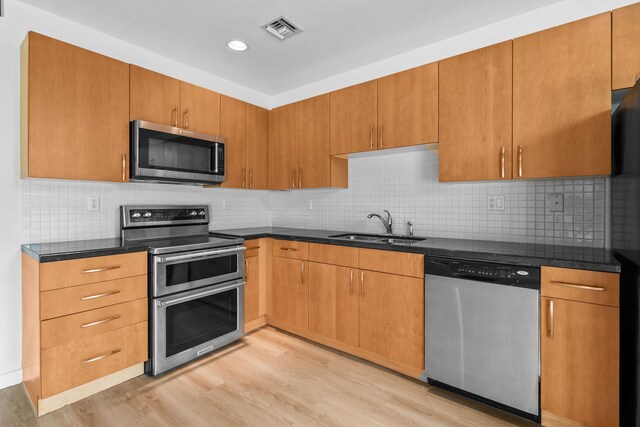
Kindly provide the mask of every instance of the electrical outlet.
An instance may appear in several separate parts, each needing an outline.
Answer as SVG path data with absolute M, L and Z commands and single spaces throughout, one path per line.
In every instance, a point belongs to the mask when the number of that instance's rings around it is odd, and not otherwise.
M 564 210 L 564 195 L 561 193 L 551 193 L 553 194 L 549 194 L 549 199 L 550 211 L 553 212 L 563 212 Z
M 504 211 L 505 207 L 504 198 L 504 196 L 489 195 L 487 201 L 487 210 L 490 211 Z
M 230 200 L 223 200 L 223 210 L 229 210 L 230 208 Z
M 311 210 L 313 209 L 313 205 L 312 200 L 307 200 L 306 203 L 306 208 L 307 210 Z
M 100 198 L 97 196 L 88 196 L 87 201 L 87 207 L 88 211 L 99 211 L 100 209 Z

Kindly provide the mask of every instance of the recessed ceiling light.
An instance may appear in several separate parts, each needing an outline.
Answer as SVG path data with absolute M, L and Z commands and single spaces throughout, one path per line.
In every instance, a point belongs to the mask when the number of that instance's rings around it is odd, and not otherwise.
M 248 49 L 248 45 L 244 42 L 240 40 L 232 40 L 228 42 L 228 47 L 233 50 L 238 51 L 244 51 Z

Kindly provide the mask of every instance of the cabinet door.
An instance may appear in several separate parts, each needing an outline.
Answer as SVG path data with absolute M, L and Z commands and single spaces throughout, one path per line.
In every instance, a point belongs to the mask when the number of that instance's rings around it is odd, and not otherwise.
M 308 292 L 308 262 L 289 258 L 273 257 L 272 263 L 271 304 L 271 313 L 269 313 L 269 322 L 280 328 L 294 332 L 308 332 L 309 307 Z
M 246 167 L 248 171 L 248 188 L 259 189 L 268 189 L 269 187 L 269 113 L 266 109 L 249 104 L 246 104 Z
M 612 13 L 612 89 L 614 90 L 632 87 L 640 75 L 640 52 L 637 48 L 637 42 L 640 38 L 640 2 L 626 7 L 614 10 Z
M 331 154 L 334 155 L 368 151 L 377 149 L 377 81 L 375 80 L 336 91 L 330 93 L 330 140 Z
M 440 62 L 439 143 L 439 178 L 440 182 L 451 181 L 469 181 L 511 179 L 512 173 L 512 42 L 508 41 L 444 60 Z
M 318 335 L 356 347 L 358 346 L 358 269 L 318 263 L 309 263 L 309 331 Z
M 129 90 L 128 65 L 121 62 L 36 33 L 29 33 L 22 48 L 22 175 L 26 177 L 107 181 L 126 181 L 128 177 L 127 161 L 129 150 L 128 94 Z
M 245 258 L 245 282 L 246 280 L 244 296 L 244 318 L 245 324 L 256 319 L 260 316 L 259 309 L 259 256 L 253 256 Z
M 298 188 L 315 188 L 331 186 L 331 178 L 329 146 L 329 93 L 299 102 L 298 107 Z
M 269 115 L 269 164 L 270 188 L 276 190 L 284 190 L 298 187 L 298 103 L 292 104 L 270 110 Z
M 226 153 L 225 158 L 226 180 L 222 185 L 223 187 L 240 188 L 247 188 L 246 153 L 246 104 L 242 101 L 229 97 L 223 95 L 221 99 L 221 134 L 225 139 L 225 147 Z
M 180 126 L 180 81 L 172 78 L 134 65 L 130 65 L 130 120 L 142 120 L 154 123 L 178 127 Z
M 541 301 L 541 406 L 544 425 L 551 425 L 547 422 L 552 419 L 572 420 L 587 426 L 618 426 L 619 412 L 619 308 L 543 297 Z
M 513 145 L 514 151 L 513 178 L 528 178 L 603 175 L 610 174 L 611 152 L 611 14 L 606 13 L 519 38 L 513 41 L 513 106 L 514 110 L 513 133 Z
M 197 132 L 213 135 L 219 135 L 221 131 L 220 122 L 221 94 L 195 85 L 184 82 L 180 82 L 181 94 L 181 127 Z
M 438 63 L 433 63 L 388 76 L 378 80 L 378 136 L 377 145 L 379 149 L 422 144 L 438 142 Z
M 424 370 L 424 279 L 413 278 L 389 274 L 366 271 L 360 271 L 359 323 L 359 345 L 361 349 L 381 356 L 393 362 Z

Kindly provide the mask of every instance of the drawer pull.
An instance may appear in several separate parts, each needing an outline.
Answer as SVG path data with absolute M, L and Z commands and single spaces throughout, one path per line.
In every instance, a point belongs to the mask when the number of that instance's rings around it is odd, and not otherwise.
M 556 285 L 561 286 L 578 289 L 601 292 L 602 291 L 606 291 L 606 287 L 596 286 L 584 285 L 558 281 L 551 281 L 551 283 Z
M 118 319 L 122 316 L 118 315 L 117 315 L 112 317 L 92 322 L 81 325 L 81 328 L 85 328 L 90 327 L 109 322 Z
M 121 352 L 121 349 L 116 349 L 106 354 L 89 359 L 85 360 L 80 363 L 84 364 L 91 363 L 98 361 L 116 354 Z
M 294 248 L 290 248 L 282 247 L 279 249 L 287 251 L 292 251 L 294 252 L 298 250 Z
M 122 266 L 117 266 L 105 267 L 93 269 L 83 270 L 82 269 L 81 274 L 85 274 L 102 272 L 112 270 L 118 269 Z
M 107 293 L 98 294 L 82 297 L 79 299 L 82 300 L 82 301 L 94 299 L 108 296 L 120 293 L 120 290 L 114 290 L 116 291 L 105 292 Z
M 260 246 L 253 246 L 251 247 L 246 247 L 245 250 L 247 251 L 256 249 L 260 249 Z
M 554 302 L 553 300 L 549 300 L 549 307 L 548 311 L 549 315 L 548 322 L 548 334 L 551 340 L 554 338 Z

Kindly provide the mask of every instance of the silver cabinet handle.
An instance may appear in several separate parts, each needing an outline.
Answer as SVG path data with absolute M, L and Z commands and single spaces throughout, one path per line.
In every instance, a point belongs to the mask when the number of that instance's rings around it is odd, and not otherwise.
M 298 179 L 298 188 L 302 188 L 302 168 L 299 168 Z
M 247 281 L 249 280 L 248 271 L 248 261 L 246 258 L 244 262 L 245 266 L 245 280 Z
M 112 317 L 92 322 L 81 325 L 81 328 L 85 328 L 94 326 L 109 322 L 118 319 L 122 316 L 118 315 L 117 315 Z
M 301 264 L 301 285 L 304 285 L 304 267 L 305 263 L 303 261 Z
M 594 286 L 578 284 L 566 282 L 556 281 L 551 281 L 551 283 L 560 286 L 579 289 L 593 291 L 606 291 L 605 287 L 598 286 Z
M 523 147 L 524 146 L 520 145 L 518 147 L 518 176 L 521 177 L 523 176 Z
M 178 126 L 178 110 L 177 106 L 173 108 L 172 117 L 174 117 L 173 122 L 173 126 L 177 128 Z
M 373 134 L 374 128 L 372 125 L 370 128 L 370 149 L 373 149 Z
M 299 249 L 292 248 L 282 247 L 279 249 L 286 251 L 290 251 L 295 252 Z
M 249 188 L 252 188 L 253 176 L 252 169 L 249 169 Z
M 242 170 L 242 182 L 241 186 L 242 188 L 246 188 L 246 171 L 244 167 Z
M 95 362 L 106 358 L 114 355 L 121 352 L 121 349 L 116 349 L 106 354 L 89 359 L 85 360 L 81 362 L 83 364 Z
M 185 109 L 183 117 L 183 125 L 184 129 L 189 129 L 189 113 L 188 109 Z
M 506 147 L 502 146 L 500 154 L 500 174 L 501 178 L 505 178 L 505 148 Z
M 361 272 L 361 295 L 363 296 L 365 295 L 364 282 L 364 272 Z
M 117 294 L 121 292 L 120 290 L 115 290 L 109 292 L 98 294 L 82 297 L 79 299 L 83 301 L 90 300 L 100 298 Z
M 292 188 L 296 188 L 296 168 L 294 168 L 292 174 Z
M 548 320 L 548 334 L 551 339 L 555 338 L 554 337 L 554 302 L 553 300 L 549 300 L 549 306 L 548 311 L 549 315 Z
M 83 270 L 79 273 L 84 274 L 88 274 L 102 272 L 118 269 L 122 266 L 118 265 L 117 266 L 113 266 L 91 269 Z
M 350 294 L 353 295 L 353 280 L 354 272 L 352 269 L 350 272 L 350 287 L 349 285 Z
M 125 182 L 126 180 L 126 155 L 124 154 L 122 154 L 122 181 Z
M 380 128 L 379 133 L 380 131 L 379 140 L 380 144 L 380 148 L 383 148 L 383 125 L 381 125 Z

